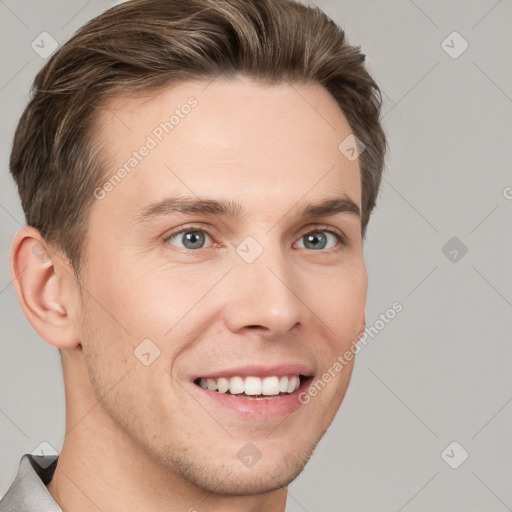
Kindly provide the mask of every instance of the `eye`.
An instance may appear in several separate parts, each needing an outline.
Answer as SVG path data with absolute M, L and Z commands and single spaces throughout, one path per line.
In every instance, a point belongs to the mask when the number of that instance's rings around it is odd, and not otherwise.
M 344 245 L 344 237 L 340 234 L 336 232 L 329 229 L 320 229 L 308 232 L 301 237 L 298 243 L 304 241 L 307 249 L 312 249 L 316 251 L 325 249 L 329 239 L 326 234 L 335 239 L 335 243 L 331 247 L 327 247 L 327 249 L 333 248 L 337 245 L 336 241 Z
M 205 238 L 209 236 L 205 231 L 188 227 L 190 228 L 185 228 L 176 233 L 170 235 L 165 241 L 182 248 L 190 250 L 198 249 L 202 249 L 205 241 Z M 176 239 L 184 245 L 175 244 L 172 240 Z
M 314 251 L 328 250 L 336 247 L 338 241 L 342 245 L 346 245 L 345 237 L 342 234 L 327 228 L 320 228 L 303 234 L 297 243 L 304 242 L 301 248 L 310 249 Z M 205 231 L 197 227 L 189 226 L 183 228 L 179 231 L 171 234 L 165 238 L 165 242 L 180 248 L 187 250 L 197 250 L 206 248 L 205 243 L 206 239 L 212 237 Z M 332 242 L 330 247 L 328 247 L 330 238 Z

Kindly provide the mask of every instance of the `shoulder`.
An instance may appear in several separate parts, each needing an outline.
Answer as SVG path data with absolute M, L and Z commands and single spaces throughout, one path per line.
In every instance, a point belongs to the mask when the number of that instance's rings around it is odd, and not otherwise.
M 53 455 L 39 456 L 26 453 L 21 457 L 17 474 L 14 480 L 0 502 L 0 512 L 59 512 L 61 510 L 48 491 L 45 485 L 51 480 L 57 464 L 58 455 Z

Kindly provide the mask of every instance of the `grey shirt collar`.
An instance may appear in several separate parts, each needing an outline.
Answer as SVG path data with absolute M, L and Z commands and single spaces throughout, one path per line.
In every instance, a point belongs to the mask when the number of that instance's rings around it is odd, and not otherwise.
M 18 472 L 16 477 L 12 484 L 0 502 L 0 512 L 62 512 L 61 509 L 54 500 L 46 487 L 52 478 L 57 464 L 58 455 L 36 456 L 28 453 L 21 456 Z

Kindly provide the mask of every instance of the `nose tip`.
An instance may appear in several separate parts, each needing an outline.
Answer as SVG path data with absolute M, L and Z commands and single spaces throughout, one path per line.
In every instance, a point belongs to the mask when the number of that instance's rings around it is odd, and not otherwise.
M 225 306 L 224 314 L 226 323 L 232 332 L 239 332 L 245 329 L 252 332 L 259 331 L 267 338 L 278 338 L 294 327 L 300 321 L 301 307 L 301 302 L 293 288 L 297 286 L 297 282 L 290 270 L 277 272 L 268 265 L 264 264 L 257 266 L 252 266 L 249 272 L 243 268 L 238 270 L 243 274 L 243 279 L 237 280 L 234 293 L 230 294 L 230 302 Z

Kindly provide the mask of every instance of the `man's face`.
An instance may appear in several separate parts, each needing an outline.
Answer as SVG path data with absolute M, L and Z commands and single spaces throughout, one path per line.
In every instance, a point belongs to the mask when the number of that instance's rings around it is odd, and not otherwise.
M 93 416 L 98 435 L 115 426 L 121 433 L 115 450 L 133 453 L 141 461 L 211 491 L 235 494 L 259 493 L 287 485 L 298 475 L 337 412 L 348 386 L 353 364 L 345 366 L 304 406 L 297 396 L 327 371 L 363 329 L 367 283 L 359 216 L 351 211 L 327 215 L 302 216 L 308 204 L 339 198 L 362 205 L 359 162 L 347 160 L 337 147 L 352 131 L 334 99 L 319 85 L 260 85 L 244 79 L 229 82 L 219 78 L 212 83 L 193 82 L 173 87 L 149 98 L 117 98 L 100 114 L 97 136 L 107 147 L 109 177 L 139 151 L 137 164 L 111 186 L 98 193 L 91 210 L 84 256 L 83 307 L 74 318 L 84 357 L 73 361 L 86 367 L 88 378 L 76 385 L 101 402 Z M 297 374 L 312 375 L 296 392 L 262 400 L 202 388 L 196 382 L 200 376 L 289 376 Z M 235 216 L 204 212 L 177 212 L 161 201 L 175 197 L 238 203 L 247 213 Z M 179 120 L 168 134 L 161 126 L 178 108 Z M 275 378 L 267 381 L 270 390 Z

